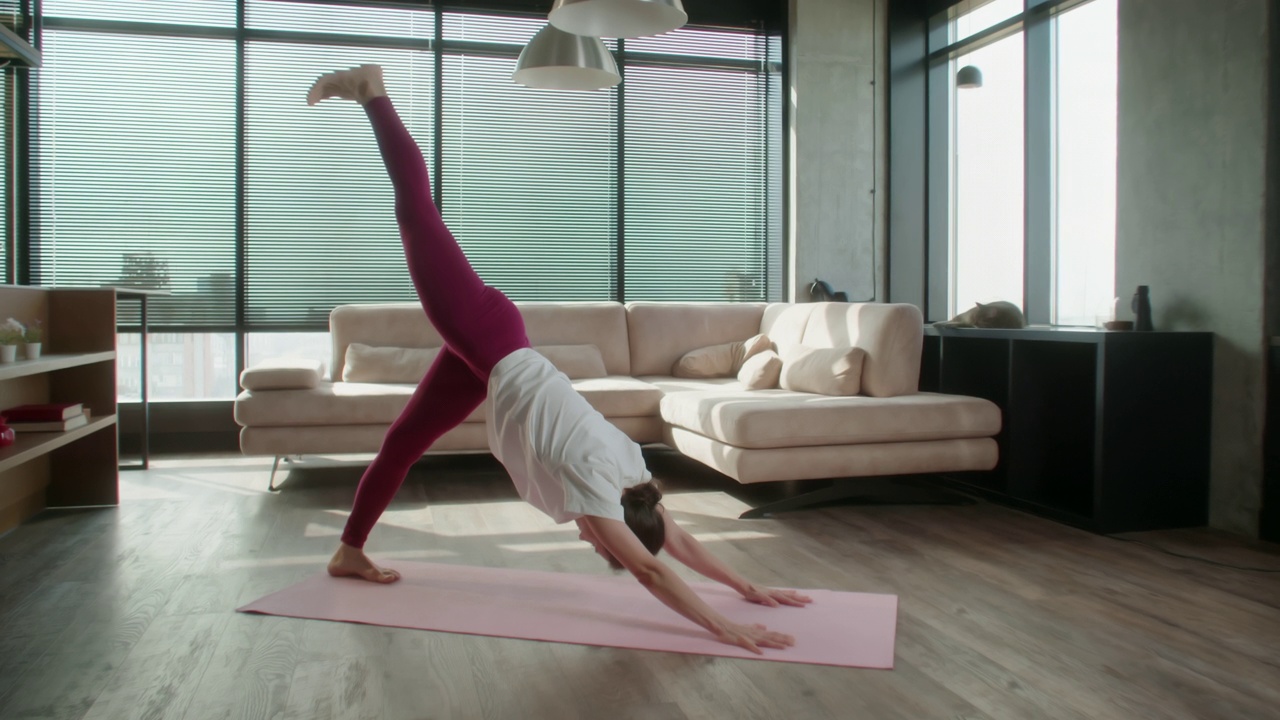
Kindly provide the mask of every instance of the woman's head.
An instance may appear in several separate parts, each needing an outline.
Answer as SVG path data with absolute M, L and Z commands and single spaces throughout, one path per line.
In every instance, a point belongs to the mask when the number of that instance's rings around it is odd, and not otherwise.
M 656 556 L 665 543 L 665 523 L 661 510 L 657 507 L 662 495 L 655 483 L 649 482 L 623 490 L 621 501 L 625 523 L 641 542 L 644 547 Z M 580 525 L 583 531 L 580 537 L 593 545 L 597 551 L 614 570 L 624 570 L 624 566 L 598 542 L 590 532 L 589 528 Z

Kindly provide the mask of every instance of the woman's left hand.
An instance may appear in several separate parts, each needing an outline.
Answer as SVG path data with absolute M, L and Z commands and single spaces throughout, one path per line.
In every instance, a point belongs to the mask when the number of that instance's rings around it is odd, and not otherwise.
M 759 588 L 753 586 L 741 594 L 748 601 L 772 607 L 783 605 L 802 607 L 806 604 L 812 602 L 811 598 L 794 590 L 766 588 Z

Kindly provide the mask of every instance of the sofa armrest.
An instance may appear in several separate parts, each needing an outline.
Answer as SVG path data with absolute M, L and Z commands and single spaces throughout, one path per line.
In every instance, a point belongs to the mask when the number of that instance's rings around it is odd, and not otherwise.
M 263 362 L 251 368 L 247 368 L 240 374 L 240 384 L 243 389 L 251 391 L 290 389 L 312 389 L 318 387 L 325 370 L 325 364 L 317 359 L 293 358 L 274 358 Z

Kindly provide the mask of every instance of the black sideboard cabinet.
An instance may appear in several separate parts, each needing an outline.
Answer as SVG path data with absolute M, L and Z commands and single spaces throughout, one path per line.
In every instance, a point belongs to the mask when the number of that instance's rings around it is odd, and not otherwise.
M 1072 328 L 980 329 L 925 328 L 920 390 L 978 396 L 995 402 L 1003 412 L 999 465 L 990 472 L 953 474 L 945 476 L 987 497 L 1100 533 L 1203 526 L 1208 523 L 1213 334 L 1208 332 L 1115 332 Z

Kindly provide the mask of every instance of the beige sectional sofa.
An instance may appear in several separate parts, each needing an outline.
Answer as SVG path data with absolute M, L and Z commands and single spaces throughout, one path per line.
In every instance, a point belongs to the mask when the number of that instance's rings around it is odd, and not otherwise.
M 924 324 L 917 307 L 905 304 L 855 303 L 656 303 L 569 302 L 563 303 L 519 303 L 531 343 L 564 369 L 576 387 L 596 409 L 639 444 L 662 443 L 743 483 L 985 470 L 995 467 L 1001 418 L 998 406 L 980 398 L 917 392 Z M 376 452 L 388 427 L 413 391 L 414 361 L 422 368 L 442 342 L 416 303 L 340 306 L 331 312 L 333 352 L 328 375 L 319 361 L 280 359 L 244 371 L 235 409 L 244 454 L 282 457 Z M 690 350 L 746 339 L 763 332 L 784 357 L 793 346 L 864 349 L 860 395 L 830 396 L 780 389 L 748 390 L 735 378 L 684 379 L 672 376 L 673 365 Z M 484 406 L 434 445 L 432 453 L 487 451 Z M 402 363 L 389 372 L 374 355 Z

